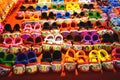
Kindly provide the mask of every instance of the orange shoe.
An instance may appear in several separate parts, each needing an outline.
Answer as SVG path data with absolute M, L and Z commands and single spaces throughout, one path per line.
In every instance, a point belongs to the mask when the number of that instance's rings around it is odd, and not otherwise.
M 81 71 L 86 72 L 90 71 L 89 70 L 88 58 L 83 50 L 79 50 L 76 54 L 77 64 L 78 64 L 77 68 Z
M 75 51 L 74 50 L 69 48 L 66 53 L 65 55 L 64 62 L 64 66 L 67 71 L 74 71 L 76 69 L 76 65 L 75 60 L 76 62 L 75 55 Z

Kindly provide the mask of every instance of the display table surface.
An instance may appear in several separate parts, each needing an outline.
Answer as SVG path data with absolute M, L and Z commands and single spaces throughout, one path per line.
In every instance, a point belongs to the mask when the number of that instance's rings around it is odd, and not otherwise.
M 0 80 L 120 80 L 120 71 L 116 73 L 110 72 L 103 72 L 102 74 L 100 73 L 90 72 L 86 73 L 82 73 L 80 72 L 78 76 L 74 76 L 76 75 L 73 73 L 66 73 L 66 76 L 62 77 L 61 77 L 59 73 L 50 72 L 48 73 L 39 73 L 39 72 L 35 74 L 26 74 L 28 73 L 21 75 L 13 75 L 9 77 L 5 76 L 6 77 L 0 77 Z

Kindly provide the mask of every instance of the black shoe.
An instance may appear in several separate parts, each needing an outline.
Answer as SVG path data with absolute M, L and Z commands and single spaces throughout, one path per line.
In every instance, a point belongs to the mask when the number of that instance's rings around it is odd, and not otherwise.
M 52 60 L 51 53 L 47 52 L 44 52 L 42 56 L 41 62 L 51 62 Z
M 10 24 L 6 24 L 4 27 L 4 31 L 7 31 L 12 33 L 13 32 L 12 28 Z
M 41 15 L 41 19 L 48 19 L 47 13 L 45 12 L 44 11 Z
M 54 51 L 52 58 L 53 61 L 61 61 L 62 59 L 62 55 L 61 51 Z
M 43 30 L 50 30 L 50 26 L 48 22 L 45 22 L 43 25 Z
M 20 31 L 20 25 L 19 24 L 15 24 L 14 29 L 13 27 L 13 31 Z

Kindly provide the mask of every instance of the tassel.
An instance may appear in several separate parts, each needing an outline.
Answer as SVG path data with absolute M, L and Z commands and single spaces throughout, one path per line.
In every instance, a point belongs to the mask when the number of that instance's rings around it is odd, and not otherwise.
M 61 74 L 62 77 L 66 76 L 66 74 L 63 70 Z
M 64 63 L 62 66 L 62 71 L 61 75 L 62 77 L 66 76 L 66 74 L 64 70 Z
M 114 74 L 116 74 L 116 70 L 114 68 L 113 70 Z
M 78 76 L 78 72 L 76 68 L 75 71 L 75 75 Z
M 103 74 L 103 70 L 101 70 L 101 74 Z
M 9 72 L 8 77 L 11 77 L 13 72 L 11 70 L 10 73 Z

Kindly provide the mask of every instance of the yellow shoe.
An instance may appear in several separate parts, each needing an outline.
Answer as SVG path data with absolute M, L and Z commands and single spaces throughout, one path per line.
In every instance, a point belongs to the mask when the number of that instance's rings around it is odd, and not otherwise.
M 99 62 L 100 61 L 99 57 L 98 52 L 97 50 L 92 50 L 89 54 L 89 62 Z
M 99 55 L 100 61 L 106 61 L 111 60 L 111 59 L 107 51 L 103 49 L 101 49 L 98 51 Z
M 89 57 L 90 67 L 92 71 L 97 72 L 101 71 L 102 73 L 102 67 L 100 61 L 99 54 L 98 56 L 98 51 L 97 50 L 93 50 L 89 53 Z

